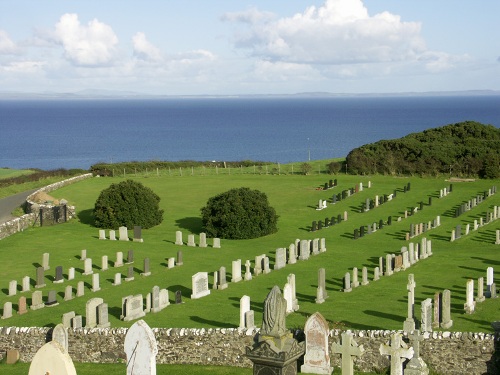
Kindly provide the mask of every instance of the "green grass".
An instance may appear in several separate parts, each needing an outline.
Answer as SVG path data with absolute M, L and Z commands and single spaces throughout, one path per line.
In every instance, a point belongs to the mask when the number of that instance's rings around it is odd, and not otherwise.
M 111 327 L 129 326 L 133 323 L 119 320 L 122 296 L 141 293 L 145 296 L 156 285 L 169 290 L 172 303 L 175 290 L 182 290 L 184 304 L 171 305 L 158 314 L 146 314 L 145 319 L 151 327 L 237 327 L 239 323 L 239 299 L 245 294 L 250 296 L 258 327 L 261 323 L 263 301 L 273 285 L 284 286 L 288 273 L 295 273 L 300 310 L 287 316 L 287 327 L 302 327 L 309 316 L 318 310 L 333 326 L 357 329 L 401 329 L 407 313 L 407 297 L 406 284 L 409 273 L 414 273 L 416 282 L 416 314 L 418 318 L 420 302 L 445 289 L 451 289 L 453 330 L 492 332 L 490 322 L 498 319 L 499 299 L 478 304 L 474 315 L 463 315 L 466 279 L 486 276 L 486 267 L 500 265 L 500 246 L 494 245 L 496 229 L 500 229 L 500 219 L 453 243 L 449 241 L 451 230 L 458 224 L 471 223 L 494 205 L 500 205 L 500 194 L 495 195 L 458 219 L 450 215 L 458 205 L 500 182 L 480 180 L 466 183 L 453 183 L 453 192 L 446 198 L 438 199 L 439 190 L 450 185 L 442 178 L 398 178 L 379 176 L 355 176 L 316 174 L 309 175 L 226 174 L 194 175 L 142 174 L 134 178 L 152 188 L 162 199 L 160 205 L 165 211 L 163 224 L 143 232 L 144 243 L 98 241 L 98 230 L 92 226 L 92 207 L 101 190 L 124 178 L 94 178 L 51 192 L 56 199 L 64 198 L 77 207 L 78 219 L 62 225 L 30 229 L 1 241 L 0 307 L 7 301 L 13 302 L 16 311 L 19 296 L 7 297 L 8 282 L 16 279 L 20 285 L 25 274 L 35 279 L 35 267 L 41 264 L 43 252 L 50 253 L 50 270 L 46 272 L 47 286 L 42 289 L 45 297 L 50 289 L 58 292 L 59 306 L 34 311 L 2 321 L 3 326 L 55 326 L 64 312 L 72 311 L 85 316 L 85 302 L 92 297 L 101 297 L 109 304 Z M 182 230 L 185 242 L 189 233 L 199 234 L 202 229 L 200 210 L 211 196 L 241 185 L 264 191 L 280 217 L 278 233 L 258 239 L 246 240 L 222 240 L 222 249 L 175 246 L 175 230 Z M 212 290 L 210 296 L 191 301 L 191 276 L 200 271 L 208 271 L 211 288 L 213 271 L 224 265 L 231 280 L 231 260 L 254 260 L 256 255 L 266 253 L 274 264 L 275 248 L 286 247 L 296 239 L 311 239 L 325 236 L 328 251 L 266 275 L 261 275 L 248 282 L 230 283 L 228 288 L 222 291 Z M 440 214 L 442 226 L 424 235 L 432 241 L 434 256 L 418 263 L 409 269 L 347 293 L 341 292 L 343 275 L 354 267 L 368 266 L 370 281 L 379 257 L 389 253 L 398 253 L 402 246 L 407 246 L 404 236 L 411 223 L 427 222 L 433 219 Z M 135 250 L 135 280 L 115 287 L 111 285 L 115 271 L 126 275 L 127 267 L 100 271 L 101 255 L 107 255 L 112 263 L 118 250 L 126 253 L 130 248 Z M 56 265 L 62 265 L 65 275 L 69 267 L 76 267 L 76 279 L 69 284 L 76 288 L 77 281 L 84 280 L 86 284 L 85 296 L 64 303 L 63 296 L 67 280 L 62 284 L 52 284 Z M 314 209 L 320 199 L 329 199 L 333 194 L 362 182 L 366 185 L 370 179 L 372 187 L 320 212 Z M 411 191 L 405 194 L 401 191 L 394 200 L 366 213 L 359 213 L 359 208 L 366 199 L 400 190 L 407 182 L 411 182 Z M 356 241 L 351 238 L 354 228 L 382 219 L 387 220 L 388 215 L 393 215 L 393 225 Z M 101 292 L 90 292 L 91 276 L 82 276 L 83 263 L 79 258 L 81 249 L 87 249 L 88 257 L 93 258 L 94 272 L 100 272 Z M 336 215 L 348 211 L 348 221 L 315 233 L 308 232 L 312 221 Z M 315 304 L 318 269 L 322 267 L 326 268 L 328 299 L 321 305 Z M 421 201 L 427 202 L 429 196 L 433 196 L 433 205 L 424 207 L 418 214 L 400 222 L 396 218 Z M 178 249 L 183 251 L 184 265 L 170 270 L 166 269 L 166 259 L 176 256 Z M 143 257 L 150 257 L 152 276 L 140 277 Z M 331 178 L 338 178 L 339 187 L 326 191 L 316 190 Z
M 34 173 L 34 171 L 32 170 L 21 170 L 5 168 L 0 168 L 0 179 L 3 179 L 17 177 L 22 175 Z

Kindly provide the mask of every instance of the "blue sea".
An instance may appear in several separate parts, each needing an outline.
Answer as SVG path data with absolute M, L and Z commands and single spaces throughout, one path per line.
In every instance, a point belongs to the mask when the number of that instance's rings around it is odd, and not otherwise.
M 485 95 L 481 96 L 422 96 L 376 97 L 195 98 L 160 99 L 44 100 L 0 100 L 0 167 L 52 169 L 61 168 L 87 168 L 98 162 L 165 160 L 231 161 L 250 160 L 286 163 L 346 156 L 353 148 L 383 139 L 394 139 L 408 134 L 467 120 L 472 120 L 500 127 L 500 96 Z

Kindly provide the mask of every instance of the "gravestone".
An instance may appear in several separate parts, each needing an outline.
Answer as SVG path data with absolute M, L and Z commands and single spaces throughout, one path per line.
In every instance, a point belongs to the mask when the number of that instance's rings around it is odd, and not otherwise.
M 392 263 L 392 256 L 391 254 L 387 254 L 386 257 L 386 270 L 385 274 L 386 276 L 390 276 L 393 274 Z
M 317 296 L 315 301 L 318 305 L 319 304 L 323 303 L 328 296 L 326 290 L 326 282 L 325 269 L 321 267 L 318 271 L 318 279 Z
M 50 257 L 50 254 L 48 253 L 44 253 L 42 257 L 42 266 L 44 270 L 45 271 L 50 269 L 49 261 Z
M 416 284 L 414 280 L 414 274 L 408 274 L 408 282 L 407 286 L 408 294 L 408 304 L 407 317 L 404 323 L 403 330 L 409 333 L 414 331 L 415 329 L 414 301 L 415 291 Z
M 114 230 L 110 230 L 109 233 L 109 239 L 112 241 L 116 241 L 116 231 Z
M 74 317 L 75 317 L 75 312 L 73 311 L 69 311 L 71 312 L 65 313 L 62 316 L 62 324 L 64 328 L 71 328 L 71 322 Z
M 442 297 L 442 317 L 441 328 L 446 329 L 447 329 L 451 328 L 453 324 L 453 320 L 451 318 L 451 294 L 450 290 L 445 289 L 443 292 Z
M 232 261 L 232 273 L 231 282 L 236 283 L 241 281 L 242 280 L 241 271 L 241 259 L 237 259 L 239 260 Z M 224 283 L 226 282 L 224 278 Z M 225 267 L 224 270 L 225 272 Z M 227 283 L 226 286 L 227 288 Z
M 102 298 L 92 298 L 87 301 L 86 306 L 86 323 L 85 327 L 88 328 L 93 328 L 97 327 L 97 306 L 103 303 L 104 302 Z
M 79 281 L 77 284 L 77 290 L 76 297 L 80 297 L 84 295 L 84 283 L 83 281 Z
M 178 245 L 183 245 L 182 232 L 183 231 L 176 231 L 176 237 L 175 244 Z
M 360 357 L 363 355 L 364 351 L 363 345 L 358 346 L 358 344 L 354 341 L 352 332 L 347 331 L 341 334 L 341 343 L 333 343 L 331 349 L 333 353 L 337 354 L 341 354 L 342 358 L 342 363 L 341 367 L 342 371 L 342 375 L 354 375 L 353 364 L 354 366 L 354 357 Z
M 110 325 L 108 313 L 108 304 L 106 303 L 102 303 L 97 306 L 97 327 L 100 328 L 106 328 L 110 327 Z
M 92 275 L 92 291 L 95 292 L 96 292 L 101 290 L 100 285 L 100 275 L 97 273 Z
M 271 272 L 269 260 L 269 257 L 265 256 L 264 256 L 262 261 L 263 263 L 263 274 L 267 274 Z
M 374 271 L 373 281 L 378 281 L 380 278 L 380 268 L 375 266 Z
M 365 286 L 369 284 L 368 278 L 368 274 L 367 267 L 363 267 L 362 270 L 362 278 L 361 285 Z
M 129 241 L 128 232 L 127 227 L 123 226 L 121 227 L 119 227 L 119 240 L 122 241 Z
M 22 315 L 28 312 L 27 307 L 27 302 L 26 297 L 23 296 L 19 298 L 18 307 L 18 315 Z
M 390 346 L 387 344 L 381 344 L 379 349 L 380 355 L 387 355 L 391 357 L 390 374 L 393 375 L 403 375 L 403 364 L 405 359 L 411 359 L 414 353 L 413 348 L 408 348 L 408 346 L 403 342 L 401 334 L 396 332 L 391 335 Z
M 109 256 L 106 255 L 102 256 L 101 261 L 101 271 L 105 271 L 108 270 L 108 257 Z
M 127 278 L 126 276 L 125 281 L 130 282 L 128 281 L 133 281 L 135 279 L 134 274 L 134 268 L 133 266 L 129 266 L 127 270 Z
M 358 271 L 357 267 L 354 267 L 353 270 L 352 283 L 352 287 L 355 288 L 359 287 L 359 284 Z
M 180 304 L 184 303 L 182 301 L 182 294 L 180 290 L 177 290 L 175 293 L 175 304 Z
M 479 302 L 484 302 L 485 298 L 484 293 L 484 279 L 483 277 L 479 277 L 478 280 L 478 288 L 477 293 L 476 302 L 481 303 Z
M 7 319 L 12 317 L 12 302 L 5 302 L 3 306 L 3 313 L 1 319 Z
M 8 295 L 9 296 L 13 296 L 17 294 L 17 281 L 15 280 L 13 280 L 9 282 Z
M 174 268 L 175 266 L 175 259 L 174 257 L 170 257 L 169 259 L 168 257 L 167 264 L 167 268 L 170 269 Z
M 423 341 L 424 337 L 420 333 L 418 330 L 408 335 L 412 348 L 413 346 L 414 354 L 411 359 L 407 364 L 404 371 L 405 375 L 429 375 L 429 370 L 426 364 L 420 356 L 420 341 Z
M 156 375 L 156 356 L 158 352 L 157 343 L 153 332 L 146 322 L 142 320 L 139 320 L 130 327 L 127 332 L 124 343 L 124 350 L 127 357 L 127 375 Z
M 69 345 L 68 340 L 68 335 L 67 328 L 62 325 L 64 324 L 57 324 L 54 328 L 52 332 L 52 341 L 55 341 L 61 345 L 66 352 L 68 352 Z
M 433 313 L 432 306 L 432 300 L 431 298 L 427 298 L 421 302 L 421 331 L 424 332 L 432 332 L 432 311 Z
M 58 304 L 56 297 L 56 291 L 54 290 L 52 290 L 48 292 L 47 301 L 45 304 L 46 307 L 50 307 L 57 306 Z
M 88 275 L 93 274 L 92 263 L 92 259 L 90 258 L 86 258 L 84 261 L 84 271 L 83 275 Z
M 305 336 L 306 348 L 304 358 L 304 363 L 301 367 L 301 372 L 305 373 L 324 374 L 328 375 L 332 373 L 333 369 L 330 365 L 330 358 L 328 340 L 329 329 L 327 321 L 324 318 L 318 311 L 307 319 L 304 330 Z
M 242 328 L 247 328 L 245 317 L 245 315 L 249 310 L 250 312 L 250 297 L 246 295 L 244 295 L 240 300 L 240 320 L 239 327 Z
M 42 267 L 37 267 L 36 272 L 36 283 L 35 288 L 42 288 L 46 286 L 45 282 L 44 281 L 44 268 Z
M 474 313 L 475 308 L 474 293 L 474 281 L 473 279 L 469 279 L 466 284 L 466 302 L 464 305 L 464 309 L 467 314 L 471 314 Z
M 492 290 L 492 286 L 494 282 L 494 268 L 492 267 L 488 267 L 486 273 L 486 290 L 485 295 L 487 298 L 491 298 Z
M 63 275 L 63 270 L 62 266 L 57 266 L 56 269 L 54 283 L 62 283 L 64 282 Z
M 213 238 L 213 243 L 212 247 L 215 248 L 221 248 L 221 245 L 220 238 Z
M 22 280 L 22 288 L 21 292 L 29 292 L 30 290 L 30 281 L 31 281 L 29 276 L 24 276 Z
M 121 275 L 122 277 L 121 273 L 115 273 L 114 278 L 114 282 L 111 284 L 114 286 L 121 285 Z
M 134 252 L 131 248 L 130 250 L 128 250 L 127 256 L 127 260 L 126 264 L 133 264 L 134 262 Z
M 122 298 L 122 313 L 120 318 L 125 321 L 129 321 L 141 318 L 146 315 L 143 308 L 143 297 L 141 293 L 136 295 L 130 295 Z
M 105 230 L 99 230 L 99 240 L 106 240 Z
M 192 290 L 191 299 L 197 299 L 206 296 L 210 294 L 210 291 L 208 287 L 208 273 L 206 272 L 199 272 L 192 276 Z
M 283 295 L 285 299 L 286 303 L 286 313 L 288 314 L 293 312 L 293 295 L 292 286 L 288 283 L 286 283 L 283 289 Z
M 226 268 L 223 266 L 221 266 L 217 272 L 217 289 L 222 290 L 227 288 L 228 287 L 226 275 Z M 240 267 L 240 275 L 239 279 L 241 280 L 241 266 Z M 241 264 L 241 260 L 240 259 L 240 264 Z
M 352 290 L 351 282 L 350 278 L 350 274 L 351 273 L 347 272 L 344 277 L 344 285 L 343 292 L 351 292 Z
M 123 266 L 123 252 L 117 252 L 116 255 L 116 260 L 114 264 L 114 268 Z
M 296 285 L 295 274 L 292 273 L 287 276 L 287 284 L 289 284 L 291 288 L 292 302 L 292 307 L 293 311 L 297 311 L 299 310 L 299 306 L 298 301 L 296 294 Z
M 73 290 L 71 285 L 67 285 L 69 286 L 66 286 L 64 296 L 64 301 L 69 301 L 73 299 L 73 294 L 72 290 Z
M 188 238 L 187 246 L 194 247 L 196 246 L 195 242 L 195 238 L 194 234 L 190 234 L 189 233 Z
M 206 248 L 207 246 L 206 233 L 202 233 L 204 232 L 200 233 L 199 242 L 199 247 L 202 248 Z
M 148 258 L 144 258 L 143 263 L 143 271 L 140 275 L 146 277 L 151 275 L 150 268 L 150 259 Z
M 251 265 L 251 264 L 250 260 L 246 260 L 245 264 L 245 268 L 246 268 L 244 277 L 245 281 L 249 281 L 252 280 Z
M 278 270 L 285 267 L 286 265 L 286 249 L 284 248 L 279 248 L 277 249 L 276 250 L 275 259 L 274 270 Z
M 183 264 L 183 255 L 182 251 L 178 250 L 180 251 L 177 251 L 177 259 L 176 263 L 178 266 L 182 266 Z
M 134 226 L 134 236 L 133 241 L 136 242 L 143 242 L 142 233 L 142 227 L 140 226 Z
M 71 319 L 71 324 L 72 328 L 77 329 L 79 329 L 83 327 L 82 320 L 82 316 L 80 315 L 76 315 L 75 317 Z
M 301 260 L 305 260 L 309 259 L 310 252 L 308 240 L 302 240 L 300 241 L 299 258 Z
M 77 375 L 76 370 L 70 356 L 58 342 L 54 341 L 50 341 L 42 346 L 36 353 L 31 362 L 28 375 L 50 374 L 57 375 Z
M 81 251 L 80 260 L 84 260 L 87 259 L 87 251 L 86 249 L 82 249 Z
M 296 247 L 293 243 L 289 245 L 289 249 L 288 264 L 295 264 L 296 262 L 297 255 L 296 252 Z
M 32 293 L 32 303 L 30 307 L 33 310 L 44 308 L 45 306 L 44 301 L 43 303 L 42 291 L 36 291 Z

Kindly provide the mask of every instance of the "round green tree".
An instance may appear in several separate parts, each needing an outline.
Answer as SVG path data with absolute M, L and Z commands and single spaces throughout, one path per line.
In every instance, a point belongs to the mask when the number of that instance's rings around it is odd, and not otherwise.
M 161 223 L 163 219 L 163 210 L 159 209 L 160 197 L 149 188 L 140 183 L 132 180 L 127 180 L 117 184 L 113 184 L 101 192 L 95 204 L 94 211 L 94 222 L 96 227 L 101 228 L 117 228 L 121 226 L 125 226 L 130 229 L 136 225 L 146 229 L 157 225 Z
M 236 188 L 220 194 L 209 199 L 206 206 L 201 209 L 202 219 L 203 225 L 208 236 L 227 239 L 247 239 L 260 237 L 277 232 L 277 224 L 278 216 L 273 208 L 269 204 L 266 194 L 257 190 L 252 190 L 243 186 L 242 188 Z

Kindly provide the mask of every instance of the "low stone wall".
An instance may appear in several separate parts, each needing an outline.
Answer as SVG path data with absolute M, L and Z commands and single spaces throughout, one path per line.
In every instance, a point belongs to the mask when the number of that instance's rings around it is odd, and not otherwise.
M 43 225 L 44 223 L 57 224 L 68 220 L 72 218 L 77 214 L 74 206 L 68 206 L 64 204 L 57 205 L 43 204 L 38 204 L 33 201 L 33 197 L 40 192 L 47 192 L 47 193 L 73 183 L 92 177 L 91 173 L 73 177 L 41 188 L 26 198 L 26 209 L 29 213 L 9 221 L 0 225 L 0 240 L 14 234 L 22 231 L 30 227 Z
M 244 356 L 246 346 L 251 346 L 257 330 L 226 329 L 222 328 L 212 329 L 184 329 L 163 328 L 153 329 L 158 345 L 157 363 L 174 364 L 221 365 L 237 367 L 251 367 L 253 363 Z M 461 375 L 498 374 L 499 369 L 494 365 L 495 345 L 495 338 L 494 334 L 469 333 L 433 332 L 424 334 L 424 339 L 421 343 L 420 349 L 421 357 L 434 371 L 442 375 Z M 73 360 L 79 362 L 104 363 L 124 362 L 126 358 L 123 349 L 127 328 L 111 328 L 109 329 L 69 329 L 69 353 Z M 19 349 L 22 362 L 30 362 L 36 352 L 51 336 L 51 328 L 12 328 L 0 328 L 0 356 L 5 356 L 6 349 Z M 354 338 L 358 345 L 363 345 L 365 352 L 363 356 L 355 360 L 355 368 L 364 371 L 380 371 L 389 367 L 390 363 L 388 358 L 379 354 L 380 344 L 389 342 L 390 336 L 395 331 L 352 331 Z M 340 342 L 341 330 L 331 330 L 330 335 L 330 345 L 334 342 Z M 332 366 L 341 367 L 341 357 L 337 354 L 331 354 Z

